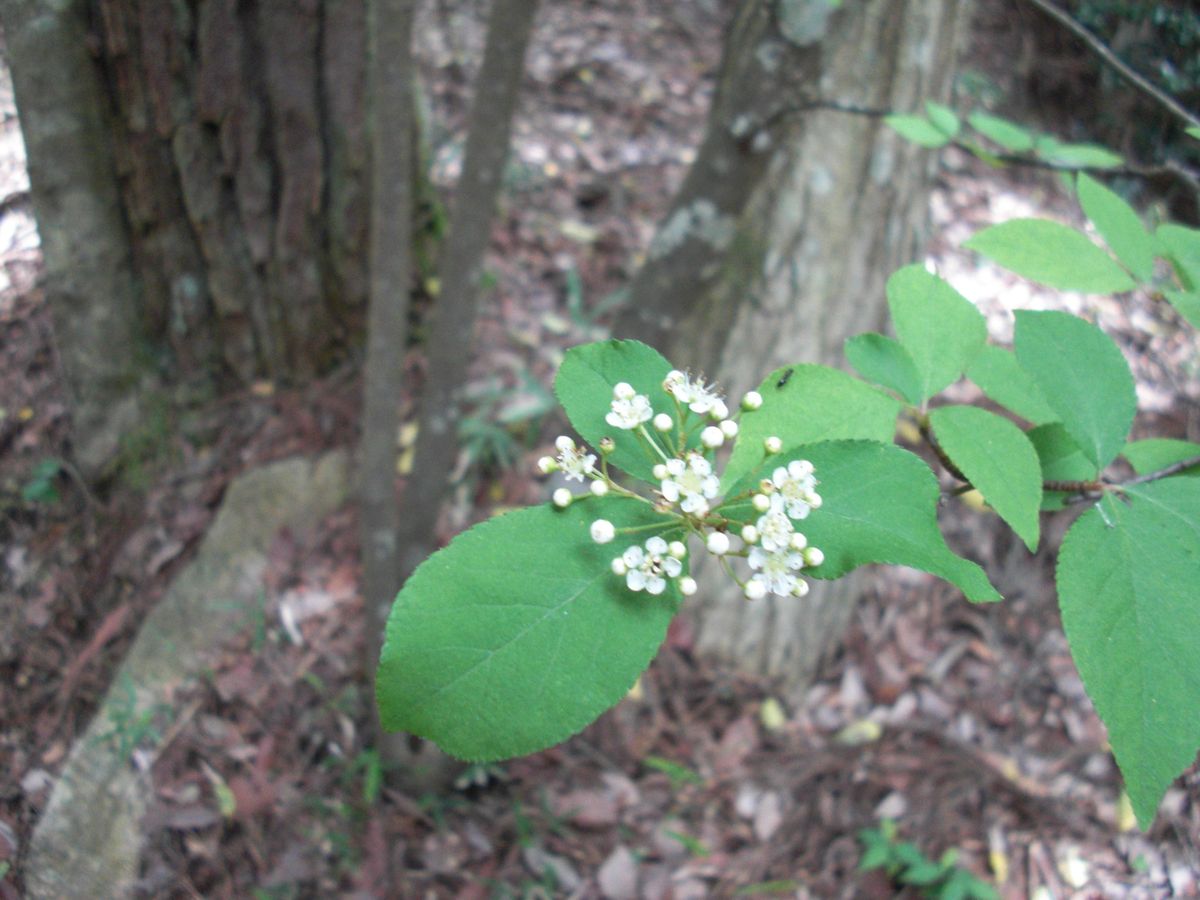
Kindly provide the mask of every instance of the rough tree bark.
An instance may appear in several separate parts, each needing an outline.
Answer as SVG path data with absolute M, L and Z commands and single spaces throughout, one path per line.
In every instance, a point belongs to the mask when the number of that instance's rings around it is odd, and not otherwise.
M 404 578 L 435 549 L 435 523 L 459 449 L 460 391 L 466 377 L 479 303 L 479 279 L 509 150 L 512 120 L 519 95 L 525 52 L 538 6 L 537 0 L 494 0 L 488 18 L 486 43 L 468 121 L 461 176 L 453 203 L 449 230 L 439 264 L 441 291 L 432 314 L 431 334 L 427 352 L 428 376 L 420 401 L 420 424 L 414 455 L 413 472 L 418 474 L 406 483 L 399 543 Z
M 0 5 L 29 152 L 34 201 L 46 250 L 47 279 L 61 353 L 75 400 L 76 450 L 93 473 L 110 455 L 121 427 L 108 427 L 105 442 L 88 434 L 88 423 L 105 423 L 119 403 L 131 406 L 148 374 L 186 397 L 259 379 L 302 380 L 329 367 L 360 340 L 365 317 L 368 149 L 364 127 L 366 24 L 362 0 L 211 0 L 198 4 L 137 0 L 4 0 Z
M 883 286 L 890 271 L 917 258 L 926 214 L 932 158 L 895 136 L 878 117 L 814 108 L 826 104 L 916 111 L 924 100 L 948 98 L 967 6 L 959 0 L 858 0 L 820 22 L 821 2 L 762 1 L 746 5 L 735 23 L 705 140 L 695 165 L 663 223 L 646 267 L 630 285 L 630 302 L 614 329 L 619 336 L 651 338 L 673 362 L 708 371 L 736 398 L 775 367 L 798 361 L 842 365 L 842 343 L 849 335 L 883 327 L 886 307 Z M 770 598 L 749 604 L 735 592 L 702 592 L 691 606 L 700 650 L 732 665 L 779 679 L 792 696 L 799 693 L 844 629 L 863 583 L 853 577 L 817 584 L 804 600 Z M 765 86 L 773 63 L 806 83 L 782 100 Z M 820 45 L 798 43 L 797 22 L 818 25 Z M 717 180 L 721 172 L 740 181 L 738 191 Z

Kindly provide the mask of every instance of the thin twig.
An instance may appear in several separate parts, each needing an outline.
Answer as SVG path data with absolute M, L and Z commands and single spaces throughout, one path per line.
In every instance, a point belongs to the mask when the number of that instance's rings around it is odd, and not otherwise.
M 1124 482 L 1120 486 L 1131 486 L 1150 482 L 1174 475 L 1191 468 L 1200 466 L 1200 455 L 1196 455 L 1165 467 L 1159 470 L 1141 475 Z
M 1200 128 L 1200 119 L 1128 65 L 1098 37 L 1068 13 L 1047 0 L 1026 0 L 1070 30 L 1079 38 L 1109 66 L 1136 87 L 1152 98 L 1190 126 Z

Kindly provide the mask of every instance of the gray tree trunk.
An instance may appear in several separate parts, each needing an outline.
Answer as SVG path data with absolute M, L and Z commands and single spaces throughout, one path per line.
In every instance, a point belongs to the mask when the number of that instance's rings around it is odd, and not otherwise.
M 931 156 L 902 140 L 875 117 L 821 109 L 787 116 L 785 129 L 764 132 L 769 157 L 743 208 L 725 212 L 737 216 L 736 229 L 722 230 L 723 245 L 710 240 L 704 266 L 687 259 L 705 239 L 695 234 L 695 211 L 706 197 L 703 181 L 688 195 L 691 177 L 661 231 L 668 232 L 691 209 L 692 230 L 683 241 L 660 243 L 660 254 L 630 286 L 631 306 L 617 325 L 621 336 L 660 335 L 659 346 L 673 363 L 700 368 L 717 377 L 734 402 L 777 366 L 801 361 L 843 365 L 842 341 L 861 331 L 882 329 L 886 314 L 884 283 L 894 268 L 919 258 L 932 164 Z M 952 84 L 959 41 L 968 14 L 962 0 L 858 0 L 831 18 L 820 46 L 820 72 L 806 92 L 792 99 L 797 108 L 820 102 L 904 111 L 919 110 L 925 99 L 947 100 Z M 700 651 L 731 665 L 780 680 L 792 697 L 802 690 L 843 631 L 863 583 L 854 576 L 827 583 L 815 582 L 808 597 L 747 602 L 737 591 L 702 590 L 691 606 Z M 717 132 L 737 133 L 742 110 L 717 106 L 710 120 L 706 150 Z M 787 2 L 770 5 L 778 30 Z M 739 51 L 763 56 L 761 41 Z M 735 77 L 739 67 L 725 63 L 724 77 Z M 717 96 L 736 90 L 722 82 Z M 669 282 L 654 271 L 674 273 Z M 718 578 L 698 580 L 712 588 Z

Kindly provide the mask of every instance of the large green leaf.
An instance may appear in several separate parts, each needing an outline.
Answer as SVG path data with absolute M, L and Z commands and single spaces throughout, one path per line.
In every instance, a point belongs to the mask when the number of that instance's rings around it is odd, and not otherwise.
M 1086 168 L 1101 169 L 1114 168 L 1124 163 L 1123 157 L 1102 146 L 1094 144 L 1071 144 L 1063 143 L 1048 135 L 1042 135 L 1036 139 L 1034 148 L 1037 154 L 1047 161 L 1065 168 Z
M 912 359 L 920 379 L 920 401 L 924 401 L 956 380 L 984 346 L 987 335 L 986 320 L 976 307 L 943 279 L 926 271 L 921 264 L 913 264 L 900 269 L 889 278 L 886 289 L 890 312 L 901 344 Z
M 1194 229 L 1171 223 L 1159 225 L 1156 235 L 1173 262 L 1184 287 L 1193 292 L 1200 292 L 1200 230 Z
M 1026 129 L 1008 120 L 976 110 L 968 116 L 968 123 L 976 130 L 1010 152 L 1019 153 L 1030 150 L 1034 144 L 1034 135 Z
M 1168 289 L 1164 289 L 1163 293 L 1174 308 L 1192 327 L 1200 329 L 1200 291 L 1180 291 Z
M 1116 256 L 1136 278 L 1144 283 L 1153 280 L 1156 246 L 1154 239 L 1146 229 L 1136 211 L 1120 196 L 1082 171 L 1077 178 L 1077 193 L 1082 208 Z
M 778 436 L 784 447 L 837 439 L 863 439 L 882 442 L 891 442 L 901 404 L 891 396 L 839 370 L 813 363 L 779 368 L 771 373 L 757 389 L 764 399 L 761 409 L 743 414 L 737 441 L 721 478 L 724 491 L 764 460 L 764 440 L 769 436 Z
M 1139 823 L 1148 828 L 1166 788 L 1178 774 L 1195 760 L 1200 743 L 1200 716 L 1196 713 L 1200 692 L 1200 606 L 1195 593 L 1200 582 L 1200 479 L 1171 478 L 1131 488 L 1128 504 L 1109 496 L 1072 525 L 1059 554 L 1057 581 L 1063 623 L 1079 673 L 1105 726 Z
M 1036 550 L 1039 537 L 1039 511 L 1042 499 L 1042 476 L 1038 455 L 1024 432 L 1007 419 L 974 406 L 944 406 L 930 412 L 930 420 L 935 437 L 944 452 L 998 514 L 1022 539 L 1032 552 Z
M 1114 459 L 1123 447 L 1136 410 L 1135 386 L 1128 365 L 1114 342 L 1096 327 L 1075 316 L 1057 311 L 1017 311 L 1014 342 L 1016 356 L 1021 366 L 1032 378 L 1069 433 L 1087 457 L 1101 469 Z
M 1200 444 L 1182 440 L 1154 438 L 1128 443 L 1121 454 L 1130 464 L 1138 475 L 1143 475 L 1156 472 L 1178 463 L 1200 457 Z M 1200 463 L 1187 469 L 1183 473 L 1189 476 L 1200 476 Z
M 383 727 L 428 737 L 453 756 L 471 760 L 495 760 L 537 751 L 567 738 L 619 701 L 653 658 L 679 601 L 674 586 L 660 596 L 629 592 L 610 568 L 611 560 L 634 542 L 631 538 L 600 547 L 589 538 L 589 522 L 606 517 L 619 528 L 663 520 L 645 504 L 624 498 L 587 498 L 562 511 L 547 505 L 512 512 L 471 528 L 424 562 L 404 585 L 391 612 L 377 678 L 377 699 Z M 639 532 L 642 542 L 653 532 Z
M 823 504 L 800 524 L 800 529 L 825 555 L 822 565 L 811 570 L 812 576 L 831 580 L 867 563 L 884 563 L 910 566 L 936 575 L 957 585 L 971 601 L 992 601 L 1001 599 L 979 566 L 950 552 L 937 525 L 938 481 L 924 461 L 895 445 L 866 441 L 835 441 L 792 447 L 753 470 L 733 489 L 734 494 L 753 487 L 776 467 L 798 458 L 813 462 Z M 728 509 L 730 517 L 751 523 L 757 515 L 748 502 Z
M 923 117 L 915 115 L 893 114 L 885 117 L 884 121 L 904 138 L 920 146 L 930 149 L 935 149 L 944 146 L 950 142 L 952 137 L 939 129 L 934 123 Z
M 863 377 L 877 384 L 895 391 L 912 404 L 920 404 L 922 400 L 921 393 L 920 377 L 908 352 L 895 340 L 876 333 L 863 333 L 850 338 L 845 342 L 844 351 L 848 361 Z
M 1126 272 L 1106 253 L 1080 232 L 1059 223 L 1038 219 L 1014 219 L 981 230 L 962 245 L 978 252 L 1004 267 L 1024 277 L 1058 289 L 1094 293 L 1110 293 L 1132 290 L 1134 283 Z
M 630 384 L 639 393 L 648 396 L 654 410 L 675 414 L 674 400 L 663 390 L 662 384 L 671 367 L 670 363 L 650 346 L 637 341 L 610 340 L 576 346 L 567 351 L 555 380 L 555 391 L 572 425 L 594 449 L 603 437 L 612 437 L 617 447 L 609 459 L 612 464 L 642 480 L 653 481 L 652 468 L 659 460 L 651 457 L 633 432 L 610 427 L 605 417 L 610 412 L 614 385 L 623 382 Z
M 990 399 L 1035 425 L 1056 421 L 1059 417 L 1047 404 L 1030 376 L 1021 368 L 1012 351 L 993 345 L 986 345 L 968 367 L 966 374 Z

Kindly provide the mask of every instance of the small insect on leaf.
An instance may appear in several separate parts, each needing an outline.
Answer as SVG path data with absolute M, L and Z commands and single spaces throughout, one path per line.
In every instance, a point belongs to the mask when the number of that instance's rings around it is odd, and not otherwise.
M 780 389 L 785 386 L 793 375 L 794 369 L 792 368 L 788 368 L 777 381 L 776 385 L 776 389 Z

